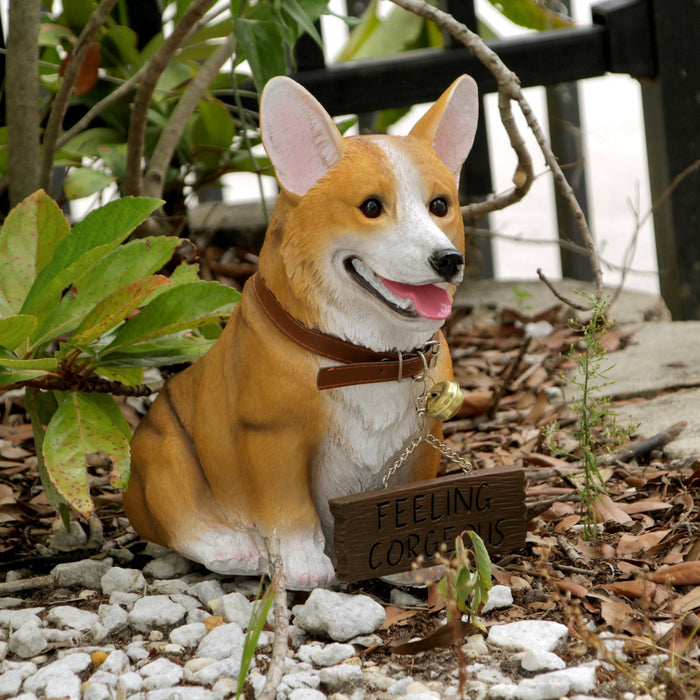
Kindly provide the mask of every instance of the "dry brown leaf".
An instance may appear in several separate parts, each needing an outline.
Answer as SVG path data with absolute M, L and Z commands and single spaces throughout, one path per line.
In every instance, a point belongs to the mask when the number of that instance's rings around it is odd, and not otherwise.
M 601 600 L 601 615 L 607 625 L 615 631 L 619 631 L 628 627 L 630 623 L 634 621 L 635 613 L 632 607 L 628 604 L 621 601 L 605 600 Z
M 672 504 L 653 498 L 648 498 L 629 503 L 620 503 L 619 506 L 623 511 L 630 515 L 640 513 L 644 513 L 665 510 L 672 507 Z
M 554 468 L 560 468 L 566 471 L 569 471 L 573 469 L 569 463 L 562 459 L 547 454 L 527 452 L 523 451 L 522 454 L 523 460 L 525 464 L 534 464 L 532 465 Z
M 600 553 L 601 557 L 607 559 L 612 558 L 616 556 L 614 547 L 607 543 L 601 543 Z
M 554 527 L 555 532 L 566 532 L 581 521 L 581 514 L 572 514 L 565 517 Z
M 0 445 L 0 456 L 8 460 L 21 460 L 31 455 L 32 453 L 20 447 L 10 444 L 5 443 Z
M 390 646 L 391 653 L 398 654 L 414 654 L 433 649 L 437 647 L 452 645 L 461 641 L 467 633 L 471 632 L 475 629 L 474 625 L 463 622 L 460 618 L 439 627 L 433 632 L 424 638 L 417 640 Z
M 606 590 L 617 595 L 623 595 L 630 598 L 652 597 L 656 589 L 656 585 L 653 582 L 639 579 L 615 582 L 601 586 Z
M 566 580 L 554 581 L 554 585 L 561 591 L 570 593 L 573 597 L 583 598 L 588 595 L 587 589 L 582 585 L 572 581 Z
M 625 524 L 631 522 L 630 516 L 626 513 L 616 504 L 612 500 L 607 494 L 601 494 L 599 498 L 594 503 L 594 509 L 599 523 L 615 522 L 619 524 Z
M 541 391 L 537 394 L 535 402 L 527 416 L 523 419 L 526 424 L 537 424 L 545 414 L 548 407 L 548 401 L 546 393 Z
M 654 582 L 679 586 L 700 584 L 700 560 L 695 560 L 673 565 L 656 571 L 650 576 L 650 580 Z
M 675 614 L 685 614 L 693 611 L 700 610 L 700 586 L 694 588 L 688 593 L 672 601 L 669 607 L 670 611 Z
M 575 512 L 575 508 L 572 504 L 559 501 L 554 503 L 545 511 L 539 516 L 546 520 L 558 520 Z
M 466 418 L 484 415 L 487 413 L 493 404 L 493 395 L 491 391 L 463 391 L 463 403 L 457 414 L 458 418 Z
M 617 547 L 617 557 L 625 557 L 641 551 L 646 551 L 659 544 L 671 530 L 668 529 L 657 530 L 640 535 L 622 534 Z
M 421 610 L 415 609 L 406 609 L 391 605 L 385 606 L 386 616 L 385 621 L 380 629 L 385 630 L 396 624 L 399 624 L 415 616 Z

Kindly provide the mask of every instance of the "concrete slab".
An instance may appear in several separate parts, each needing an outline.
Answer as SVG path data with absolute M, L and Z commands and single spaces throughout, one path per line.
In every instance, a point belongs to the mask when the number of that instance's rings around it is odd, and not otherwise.
M 484 280 L 476 280 L 466 279 L 457 291 L 456 303 L 474 308 L 485 307 L 493 309 L 505 306 L 523 309 L 528 312 L 539 311 L 552 306 L 559 301 L 542 282 L 535 280 L 520 281 Z M 662 298 L 657 295 L 634 290 L 624 290 L 612 308 L 612 318 L 620 324 L 629 324 L 652 321 L 670 321 L 670 314 Z M 592 292 L 594 288 L 591 284 L 579 281 L 564 279 L 556 283 L 556 288 L 568 297 L 581 300 L 574 291 Z M 522 301 L 516 293 L 517 289 L 530 295 Z M 605 290 L 612 295 L 613 289 Z
M 663 391 L 700 386 L 700 321 L 683 322 L 644 323 L 634 331 L 631 344 L 623 350 L 609 356 L 612 366 L 607 373 L 608 385 L 603 388 L 602 394 L 619 399 L 635 397 L 649 397 Z M 697 410 L 700 415 L 700 404 Z
M 639 437 L 651 437 L 683 419 L 688 425 L 678 439 L 666 446 L 665 453 L 670 459 L 700 455 L 700 322 L 671 322 L 669 313 L 662 299 L 656 295 L 634 291 L 623 291 L 611 314 L 617 322 L 633 331 L 632 343 L 623 350 L 610 355 L 610 367 L 607 372 L 608 384 L 601 389 L 601 394 L 616 400 L 642 399 L 616 407 L 619 422 L 639 424 Z M 558 302 L 542 283 L 535 281 L 466 280 L 458 292 L 456 303 L 493 311 L 505 305 L 532 312 L 540 311 Z M 591 290 L 590 285 L 572 280 L 557 282 L 557 289 L 575 299 L 574 290 Z M 530 294 L 523 302 L 515 293 L 516 288 Z
M 687 421 L 687 426 L 679 437 L 665 447 L 664 452 L 670 459 L 700 455 L 700 321 L 646 323 L 635 331 L 632 344 L 608 357 L 613 364 L 607 373 L 608 383 L 600 393 L 615 399 L 645 398 L 646 400 L 625 404 L 617 408 L 619 420 L 639 424 L 640 436 L 646 438 L 665 430 L 678 421 Z
M 639 424 L 640 437 L 647 438 L 664 431 L 679 421 L 686 421 L 687 425 L 679 437 L 664 447 L 664 455 L 671 459 L 680 459 L 693 456 L 700 456 L 700 388 L 678 390 L 655 398 L 616 407 L 619 422 L 622 426 L 626 423 Z

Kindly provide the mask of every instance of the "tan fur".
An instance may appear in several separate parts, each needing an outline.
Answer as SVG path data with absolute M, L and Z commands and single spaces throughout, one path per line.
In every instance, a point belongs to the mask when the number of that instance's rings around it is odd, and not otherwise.
M 321 486 L 326 467 L 318 452 L 325 449 L 353 453 L 354 445 L 345 445 L 343 416 L 397 408 L 377 405 L 376 396 L 400 397 L 404 404 L 397 415 L 406 427 L 414 421 L 410 382 L 319 391 L 315 386 L 318 367 L 331 363 L 294 343 L 278 331 L 260 307 L 252 291 L 246 288 L 224 331 L 207 355 L 168 381 L 132 439 L 132 477 L 124 498 L 125 510 L 135 530 L 147 540 L 171 547 L 217 571 L 252 574 L 266 571 L 267 562 L 262 538 L 275 532 L 280 536 L 288 581 L 295 587 L 306 588 L 330 583 L 334 574 L 323 553 L 332 557 L 332 526 L 324 521 L 324 499 L 335 482 Z M 326 324 L 353 312 L 346 299 L 336 298 L 328 273 L 328 247 L 344 237 L 381 236 L 396 223 L 401 203 L 394 195 L 398 178 L 374 136 L 343 139 L 341 159 L 302 196 L 282 190 L 260 256 L 259 273 L 285 310 L 309 327 L 331 333 Z M 449 215 L 436 222 L 458 251 L 464 252 L 464 236 L 455 183 L 431 146 L 437 114 L 426 117 L 409 137 L 383 137 L 410 155 L 411 164 L 422 173 L 426 199 L 447 194 L 452 199 Z M 423 444 L 398 477 L 403 482 L 435 476 L 440 455 Z M 380 196 L 386 204 L 385 218 L 367 219 L 357 207 L 368 196 Z M 441 334 L 441 353 L 431 376 L 436 381 L 453 377 L 448 348 Z M 387 466 L 379 464 L 366 483 L 376 486 Z M 375 344 L 382 345 L 383 328 L 372 329 Z M 431 432 L 441 438 L 441 426 L 430 421 Z M 364 333 L 361 319 L 347 325 Z M 354 465 L 337 465 L 340 476 Z

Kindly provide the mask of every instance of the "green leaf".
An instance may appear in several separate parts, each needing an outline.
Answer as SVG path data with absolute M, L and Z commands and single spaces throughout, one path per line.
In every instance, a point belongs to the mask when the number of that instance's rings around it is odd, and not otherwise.
M 48 358 L 42 358 L 28 359 L 18 358 L 13 354 L 8 352 L 7 347 L 0 349 L 0 368 L 19 370 L 31 370 L 56 371 L 58 367 L 58 363 L 57 359 L 52 357 Z
M 543 7 L 538 0 L 489 0 L 507 19 L 520 26 L 539 31 L 570 27 L 575 23 L 569 18 Z
M 114 351 L 101 359 L 100 371 L 108 370 L 113 367 L 121 370 L 128 368 L 162 366 L 190 362 L 200 358 L 210 349 L 215 340 L 189 335 L 180 334 L 152 341 L 145 341 L 141 343 L 135 343 L 118 351 Z
M 88 269 L 101 257 L 121 243 L 135 227 L 145 220 L 151 212 L 161 205 L 161 200 L 127 197 L 107 204 L 93 211 L 74 227 L 70 234 L 62 238 L 56 246 L 53 257 L 40 272 L 33 284 L 21 309 L 23 313 L 35 314 L 41 319 L 46 317 L 60 300 L 62 292 L 83 272 Z
M 53 372 L 57 369 L 58 364 L 55 358 L 22 359 L 17 358 L 7 347 L 0 347 L 0 386 L 5 386 L 21 382 L 45 377 L 48 373 Z
M 375 1 L 363 15 L 363 23 L 351 31 L 348 43 L 339 56 L 339 61 L 345 61 L 381 57 L 399 53 L 413 46 L 423 31 L 424 20 L 420 17 L 399 7 L 393 7 L 385 19 L 380 19 L 377 13 L 377 5 Z
M 78 328 L 88 313 L 100 302 L 108 296 L 123 287 L 144 278 L 158 270 L 169 260 L 180 239 L 173 237 L 159 236 L 135 240 L 115 248 L 98 260 L 75 280 L 68 291 L 64 294 L 58 306 L 52 314 L 46 318 L 32 339 L 32 347 L 37 347 L 58 336 L 67 334 Z
M 113 328 L 139 307 L 144 300 L 157 289 L 171 283 L 166 276 L 157 275 L 136 281 L 121 288 L 106 297 L 94 307 L 77 329 L 71 341 L 79 345 L 88 344 Z
M 97 150 L 100 157 L 114 176 L 119 180 L 124 180 L 126 173 L 127 151 L 127 144 L 121 143 L 112 145 L 104 144 L 100 145 Z
M 125 368 L 105 367 L 101 365 L 95 368 L 94 373 L 110 381 L 116 381 L 127 386 L 135 386 L 143 384 L 144 378 L 143 369 L 139 367 L 131 368 Z
M 0 320 L 0 346 L 13 350 L 24 341 L 29 338 L 36 328 L 37 324 L 37 320 L 35 316 L 27 315 L 17 315 L 6 318 Z
M 222 150 L 230 149 L 235 131 L 234 120 L 226 106 L 221 101 L 214 99 L 206 99 L 200 101 L 191 131 L 192 138 L 196 141 L 197 145 Z
M 56 46 L 65 41 L 72 44 L 76 39 L 75 34 L 65 26 L 60 24 L 46 22 L 41 24 L 39 30 L 38 44 L 40 47 L 51 46 Z
M 285 33 L 285 41 L 291 47 L 303 33 L 308 33 L 321 48 L 323 48 L 323 41 L 314 24 L 314 20 L 309 16 L 304 8 L 295 0 L 286 0 L 278 4 L 273 4 L 273 14 L 281 26 L 287 30 Z
M 98 147 L 105 145 L 114 145 L 121 142 L 121 138 L 116 130 L 104 127 L 100 127 L 86 130 L 72 138 L 61 150 L 67 152 L 76 153 L 82 156 L 97 157 L 102 157 Z
M 79 32 L 87 23 L 97 6 L 96 0 L 63 0 L 62 4 L 63 8 L 62 21 L 75 31 Z
M 137 36 L 133 29 L 129 27 L 121 25 L 115 25 L 108 28 L 102 32 L 100 43 L 101 67 L 115 67 L 120 68 L 133 65 L 137 63 L 139 56 L 137 46 Z
M 67 502 L 60 494 L 53 484 L 48 473 L 43 456 L 43 445 L 45 434 L 44 426 L 48 424 L 58 407 L 54 392 L 41 392 L 28 387 L 25 391 L 25 404 L 32 423 L 37 464 L 42 485 L 49 504 L 59 513 L 66 528 L 70 527 L 69 520 L 69 510 Z
M 477 564 L 477 570 L 481 581 L 487 590 L 491 588 L 492 567 L 490 558 L 484 542 L 476 532 L 468 529 L 467 533 L 471 540 L 475 555 Z
M 104 409 L 103 399 L 77 392 L 67 392 L 47 427 L 43 447 L 43 454 L 50 480 L 64 499 L 84 517 L 89 517 L 93 511 L 93 504 L 90 496 L 86 468 L 86 456 L 99 451 L 105 452 L 113 464 L 120 484 L 128 480 L 129 462 L 129 441 L 121 428 Z
M 241 659 L 240 671 L 238 675 L 236 698 L 240 697 L 247 679 L 247 674 L 256 652 L 258 640 L 263 629 L 270 609 L 274 600 L 274 595 L 276 584 L 274 580 L 261 598 L 260 595 L 262 583 L 259 586 L 257 595 L 244 641 Z
M 137 314 L 126 322 L 117 330 L 114 340 L 103 353 L 104 358 L 112 351 L 120 350 L 131 344 L 158 337 L 171 335 L 187 329 L 197 328 L 225 315 L 228 315 L 241 295 L 235 290 L 215 282 L 198 281 L 173 287 L 160 294 L 148 304 Z
M 104 172 L 90 167 L 83 168 L 75 168 L 70 171 L 63 182 L 63 186 L 64 192 L 68 200 L 75 200 L 90 196 L 101 191 L 116 181 L 115 177 Z
M 9 213 L 0 230 L 0 291 L 10 308 L 15 312 L 20 311 L 36 278 L 46 267 L 55 251 L 68 235 L 70 228 L 58 205 L 42 190 L 38 190 L 13 208 Z
M 267 82 L 273 76 L 286 74 L 286 60 L 283 39 L 277 24 L 272 21 L 239 18 L 235 24 L 235 34 L 243 50 L 252 72 L 253 79 L 259 92 Z

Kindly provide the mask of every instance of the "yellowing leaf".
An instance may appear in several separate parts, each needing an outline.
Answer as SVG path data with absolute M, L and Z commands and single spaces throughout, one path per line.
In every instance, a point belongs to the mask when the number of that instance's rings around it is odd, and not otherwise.
M 68 392 L 48 424 L 43 444 L 43 454 L 49 478 L 63 498 L 84 517 L 89 517 L 93 510 L 93 504 L 90 496 L 86 468 L 86 456 L 99 451 L 106 453 L 117 471 L 123 475 L 129 472 L 129 439 L 111 418 L 90 395 L 73 392 Z

